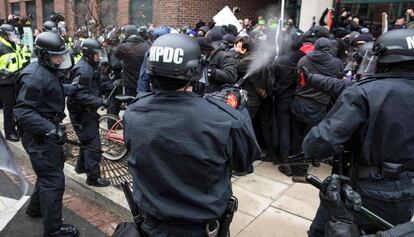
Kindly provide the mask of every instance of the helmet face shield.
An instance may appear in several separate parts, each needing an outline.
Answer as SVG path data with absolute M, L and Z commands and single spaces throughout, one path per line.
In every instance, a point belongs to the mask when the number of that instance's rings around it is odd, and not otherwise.
M 8 40 L 16 43 L 19 43 L 20 40 L 19 39 L 15 32 L 7 32 L 7 34 Z
M 364 76 L 369 75 L 371 75 L 375 73 L 377 68 L 377 65 L 379 57 L 378 55 L 374 54 L 372 50 L 367 50 L 364 56 L 357 72 L 357 74 Z
M 106 50 L 103 48 L 99 50 L 96 50 L 99 55 L 99 62 L 102 63 L 109 62 L 108 56 Z
M 56 69 L 62 70 L 69 69 L 71 66 L 72 68 L 72 59 L 68 51 L 62 54 L 50 54 L 50 60 L 49 58 L 50 64 L 50 66 Z M 56 63 L 57 62 L 59 63 Z

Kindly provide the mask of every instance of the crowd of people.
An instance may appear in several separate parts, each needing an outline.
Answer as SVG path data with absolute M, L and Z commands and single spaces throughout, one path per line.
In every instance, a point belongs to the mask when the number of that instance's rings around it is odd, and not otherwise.
M 1 71 L 0 98 L 4 105 L 5 138 L 11 141 L 21 140 L 30 157 L 37 176 L 36 185 L 26 212 L 29 216 L 43 218 L 45 236 L 75 236 L 79 234 L 75 227 L 62 223 L 62 198 L 64 189 L 63 158 L 61 146 L 65 141 L 65 134 L 60 125 L 67 105 L 71 122 L 82 146 L 75 171 L 87 174 L 86 184 L 98 187 L 109 186 L 109 181 L 100 176 L 99 108 L 104 106 L 109 114 L 120 116 L 121 102 L 109 96 L 111 91 L 134 98 L 124 115 L 124 140 L 130 154 L 129 166 L 133 179 L 134 200 L 144 217 L 139 220 L 141 234 L 151 236 L 203 236 L 205 230 L 216 229 L 220 236 L 226 236 L 234 210 L 227 207 L 236 200 L 232 197 L 230 174 L 241 176 L 254 172 L 252 161 L 259 160 L 273 162 L 285 175 L 306 176 L 309 165 L 289 165 L 289 156 L 302 153 L 323 159 L 336 154 L 339 145 L 344 145 L 358 158 L 354 189 L 360 193 L 366 205 L 394 225 L 409 221 L 413 214 L 414 187 L 407 183 L 413 177 L 411 128 L 409 121 L 413 114 L 410 93 L 414 92 L 412 72 L 414 33 L 410 28 L 413 10 L 406 11 L 409 17 L 397 18 L 389 32 L 382 34 L 381 29 L 364 25 L 360 18 L 343 11 L 339 20 L 328 27 L 326 21 L 327 9 L 318 22 L 305 31 L 296 28 L 292 20 L 282 21 L 260 16 L 255 23 L 248 19 L 240 20 L 241 30 L 232 24 L 219 26 L 212 22 L 198 22 L 195 27 L 142 26 L 128 25 L 118 29 L 108 27 L 100 36 L 90 37 L 87 31 L 80 30 L 74 38 L 68 36 L 62 15 L 44 23 L 43 32 L 38 34 L 34 44 L 36 60 L 30 60 L 16 41 L 15 26 L 9 22 L 0 26 L 0 63 Z M 325 227 L 331 213 L 337 213 L 325 202 L 320 206 L 308 236 L 326 236 Z M 369 234 L 381 229 L 361 217 L 340 214 L 335 220 L 349 225 L 355 223 Z M 235 104 L 228 101 L 229 90 L 237 95 Z M 355 234 L 355 227 L 345 227 L 349 233 Z M 329 230 L 330 236 L 349 236 L 336 233 Z M 384 209 L 378 206 L 380 199 Z

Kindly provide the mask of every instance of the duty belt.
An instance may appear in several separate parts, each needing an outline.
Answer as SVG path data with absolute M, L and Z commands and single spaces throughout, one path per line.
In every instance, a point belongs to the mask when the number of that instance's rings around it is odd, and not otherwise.
M 230 199 L 223 216 L 217 219 L 213 219 L 209 221 L 203 223 L 191 222 L 187 221 L 165 220 L 160 220 L 152 217 L 151 215 L 139 208 L 137 216 L 134 216 L 134 221 L 137 223 L 144 223 L 152 225 L 153 224 L 158 225 L 156 224 L 163 225 L 191 225 L 196 226 L 198 225 L 205 230 L 206 237 L 226 237 L 229 230 L 229 226 L 232 221 L 234 213 L 237 211 L 238 205 L 238 201 L 236 197 L 232 196 Z
M 389 163 L 385 162 L 384 162 L 382 167 L 369 166 L 359 166 L 358 169 L 358 178 L 361 179 L 371 178 L 378 179 L 382 178 L 385 179 L 399 180 L 405 177 L 414 177 L 414 161 L 409 161 L 402 164 Z

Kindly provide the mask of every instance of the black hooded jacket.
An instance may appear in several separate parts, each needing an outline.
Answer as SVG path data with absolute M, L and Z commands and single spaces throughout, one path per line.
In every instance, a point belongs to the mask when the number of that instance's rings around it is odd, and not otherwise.
M 288 98 L 294 97 L 295 93 L 295 89 L 297 84 L 297 80 L 298 76 L 296 68 L 298 61 L 305 55 L 302 51 L 296 50 L 298 51 L 291 51 L 279 57 L 273 62 L 271 66 L 271 70 L 274 76 L 275 80 L 276 95 L 278 100 Z
M 122 61 L 122 66 L 123 70 L 122 75 L 123 86 L 131 89 L 136 90 L 137 86 L 137 82 L 139 77 L 141 66 L 143 62 L 145 54 L 151 46 L 143 40 L 140 42 L 126 42 L 119 45 L 118 47 L 114 48 L 114 54 L 118 59 Z
M 340 78 L 343 76 L 343 65 L 340 59 L 333 56 L 330 52 L 330 40 L 321 38 L 315 44 L 315 51 L 310 53 L 301 59 L 298 64 L 298 68 L 305 67 L 307 68 L 309 72 L 331 77 Z M 309 99 L 321 104 L 328 105 L 330 102 L 330 96 L 327 94 L 317 90 L 310 85 L 305 85 L 303 86 L 299 85 L 296 89 L 296 96 Z

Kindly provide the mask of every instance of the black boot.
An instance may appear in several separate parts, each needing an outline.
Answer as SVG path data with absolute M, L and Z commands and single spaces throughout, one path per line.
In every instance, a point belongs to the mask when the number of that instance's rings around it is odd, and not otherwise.
M 279 171 L 289 177 L 291 177 L 293 174 L 292 169 L 290 165 L 279 165 L 278 168 Z
M 77 237 L 79 236 L 79 232 L 73 225 L 69 224 L 63 224 L 59 230 L 49 235 L 50 236 L 55 237 Z
M 110 185 L 110 184 L 109 180 L 108 180 L 104 178 L 99 178 L 95 180 L 91 180 L 87 179 L 86 182 L 88 185 L 98 187 L 105 187 Z
M 42 217 L 42 214 L 40 210 L 33 210 L 28 208 L 25 213 L 30 217 L 33 218 L 38 218 Z
M 294 176 L 296 176 L 303 177 L 307 175 L 307 172 L 309 168 L 309 165 L 296 165 L 291 168 L 293 168 L 293 172 Z
M 9 134 L 11 135 L 6 136 L 6 140 L 13 142 L 17 142 L 20 141 L 20 137 L 19 139 L 18 135 L 14 134 Z

